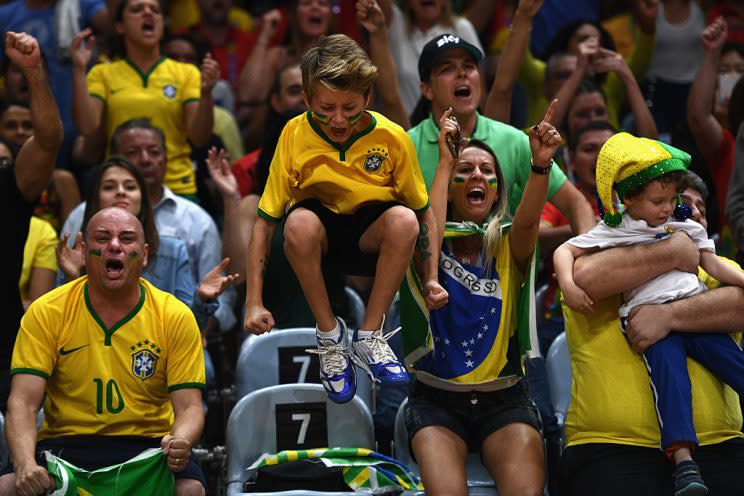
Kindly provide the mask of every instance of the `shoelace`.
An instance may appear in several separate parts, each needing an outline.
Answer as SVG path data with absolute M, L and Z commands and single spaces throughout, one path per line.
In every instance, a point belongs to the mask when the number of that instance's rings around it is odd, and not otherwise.
M 321 368 L 328 373 L 330 378 L 345 371 L 349 358 L 355 359 L 353 354 L 349 348 L 344 347 L 342 343 L 337 343 L 332 345 L 322 344 L 320 348 L 309 349 L 305 350 L 306 352 L 319 355 L 321 363 Z
M 357 340 L 359 342 L 363 342 L 371 351 L 374 356 L 379 358 L 381 363 L 398 362 L 397 358 L 388 344 L 387 341 L 401 330 L 401 327 L 398 328 L 384 335 L 379 331 L 375 331 L 371 336 Z

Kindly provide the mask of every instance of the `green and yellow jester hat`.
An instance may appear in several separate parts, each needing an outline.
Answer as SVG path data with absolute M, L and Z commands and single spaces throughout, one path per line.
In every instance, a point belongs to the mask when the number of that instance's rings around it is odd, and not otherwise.
M 624 132 L 616 134 L 606 141 L 600 151 L 597 161 L 596 173 L 597 193 L 604 211 L 603 219 L 608 226 L 615 227 L 622 221 L 622 214 L 615 209 L 612 194 L 613 186 L 621 200 L 632 187 L 644 184 L 669 172 L 677 170 L 687 170 L 691 160 L 690 155 L 683 151 L 658 141 L 645 138 L 639 138 Z

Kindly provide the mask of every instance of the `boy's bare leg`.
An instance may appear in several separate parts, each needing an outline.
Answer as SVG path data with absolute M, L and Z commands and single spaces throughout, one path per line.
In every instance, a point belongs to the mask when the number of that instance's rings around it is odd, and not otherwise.
M 400 285 L 412 258 L 419 229 L 418 219 L 413 211 L 403 206 L 394 206 L 384 212 L 367 230 L 361 238 L 359 243 L 361 251 L 365 253 L 378 253 L 375 278 L 364 318 L 360 330 L 378 330 L 381 326 L 383 316 L 387 311 Z
M 315 213 L 303 208 L 298 208 L 289 214 L 285 224 L 284 235 L 285 239 L 284 248 L 287 258 L 299 281 L 314 317 L 320 332 L 331 332 L 336 326 L 336 320 L 331 307 L 323 277 L 321 267 L 322 254 L 327 251 L 327 239 L 325 229 L 322 223 Z

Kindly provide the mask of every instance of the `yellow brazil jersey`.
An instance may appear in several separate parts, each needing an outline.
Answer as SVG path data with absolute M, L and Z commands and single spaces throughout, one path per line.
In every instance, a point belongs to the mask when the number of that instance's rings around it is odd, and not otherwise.
M 58 268 L 55 249 L 57 242 L 57 235 L 54 229 L 49 222 L 36 217 L 31 217 L 28 235 L 24 248 L 23 262 L 21 276 L 19 282 L 19 289 L 23 300 L 28 300 L 28 290 L 30 282 L 31 270 L 34 268 L 48 269 L 56 273 Z
M 658 448 L 660 444 L 660 432 L 647 371 L 640 355 L 632 351 L 620 328 L 618 309 L 622 303 L 620 295 L 595 302 L 594 311 L 590 316 L 575 312 L 563 304 L 563 308 L 573 376 L 571 401 L 566 418 L 567 446 L 590 443 L 609 443 Z M 741 435 L 742 415 L 737 394 L 696 361 L 687 358 L 687 366 L 692 386 L 692 406 L 694 426 L 701 445 L 715 444 Z M 700 277 L 707 285 L 710 281 L 709 277 Z
M 315 123 L 308 112 L 289 121 L 281 135 L 271 164 L 269 177 L 258 207 L 260 216 L 276 222 L 283 217 L 287 208 L 305 199 L 317 199 L 327 208 L 339 214 L 352 214 L 358 207 L 371 203 L 397 201 L 417 212 L 425 210 L 428 206 L 428 196 L 418 163 L 413 143 L 401 127 L 376 112 L 367 112 L 371 118 L 371 123 L 366 129 L 354 135 L 342 146 L 332 142 Z
M 192 65 L 175 61 L 162 56 L 147 73 L 143 73 L 126 58 L 112 63 L 95 65 L 87 75 L 89 94 L 102 100 L 105 105 L 105 111 L 107 138 L 109 142 L 114 131 L 119 125 L 131 119 L 146 117 L 165 134 L 166 140 L 168 164 L 164 184 L 178 194 L 196 194 L 195 176 L 190 158 L 191 148 L 188 142 L 184 106 L 199 99 L 201 82 L 199 69 Z
M 126 316 L 108 329 L 91 305 L 88 296 L 87 277 L 83 277 L 43 295 L 32 304 L 22 319 L 11 363 L 11 374 L 33 374 L 46 378 L 45 419 L 38 439 L 75 435 L 125 435 L 160 437 L 169 432 L 173 421 L 169 392 L 185 388 L 204 388 L 205 370 L 200 334 L 194 316 L 188 308 L 173 295 L 160 291 L 141 278 L 141 298 L 136 307 Z

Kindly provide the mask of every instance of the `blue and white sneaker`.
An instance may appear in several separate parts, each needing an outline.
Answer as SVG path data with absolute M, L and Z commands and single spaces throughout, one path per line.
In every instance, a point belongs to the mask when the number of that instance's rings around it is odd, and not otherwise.
M 351 400 L 356 392 L 356 380 L 354 367 L 350 358 L 351 352 L 345 345 L 346 326 L 343 320 L 336 317 L 341 327 L 341 332 L 338 342 L 331 339 L 322 339 L 318 336 L 318 348 L 305 350 L 310 353 L 318 354 L 320 363 L 320 376 L 321 382 L 329 397 L 334 403 L 345 403 Z
M 361 366 L 372 378 L 376 382 L 391 384 L 398 384 L 407 383 L 409 379 L 405 368 L 399 361 L 387 342 L 390 338 L 400 331 L 400 327 L 383 336 L 384 319 L 383 315 L 383 321 L 379 329 L 375 331 L 368 337 L 359 337 L 359 330 L 355 330 L 353 338 L 352 347 L 357 359 L 355 363 Z

